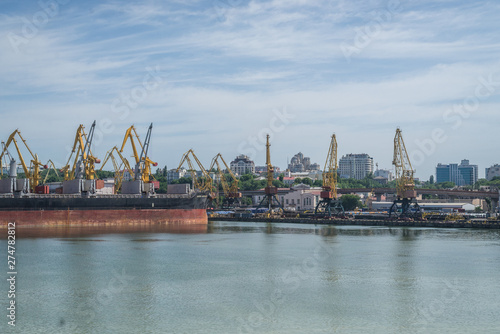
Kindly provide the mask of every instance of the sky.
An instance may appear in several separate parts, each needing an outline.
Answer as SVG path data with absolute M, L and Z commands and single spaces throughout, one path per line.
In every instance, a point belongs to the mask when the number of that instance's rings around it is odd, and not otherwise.
M 463 158 L 479 166 L 479 176 L 484 178 L 484 169 L 499 162 L 500 82 L 499 1 L 422 0 L 418 1 L 392 0 L 255 0 L 86 1 L 64 0 L 19 1 L 1 0 L 0 5 L 0 137 L 4 142 L 15 129 L 19 129 L 31 149 L 44 161 L 53 160 L 58 167 L 66 163 L 79 125 L 89 128 L 96 119 L 95 136 L 92 151 L 101 160 L 114 145 L 120 146 L 127 127 L 134 125 L 142 139 L 153 122 L 149 156 L 162 167 L 176 168 L 184 152 L 192 148 L 206 168 L 219 151 L 228 163 L 240 154 L 247 154 L 258 165 L 265 165 L 265 136 L 271 134 L 271 163 L 285 170 L 289 159 L 299 151 L 323 166 L 327 155 L 331 136 L 335 133 L 338 144 L 338 158 L 349 153 L 368 153 L 380 169 L 392 169 L 394 132 L 400 127 L 417 178 L 427 181 L 438 163 L 459 163 Z

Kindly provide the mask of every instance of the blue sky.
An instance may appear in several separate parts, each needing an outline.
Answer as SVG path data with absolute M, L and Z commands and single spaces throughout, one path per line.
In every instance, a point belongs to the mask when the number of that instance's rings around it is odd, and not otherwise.
M 120 145 L 125 131 L 132 123 L 143 137 L 150 122 L 154 123 L 150 155 L 161 166 L 176 167 L 183 153 L 192 148 L 206 166 L 219 151 L 228 162 L 241 153 L 250 155 L 259 166 L 265 163 L 264 137 L 268 131 L 272 137 L 272 163 L 282 168 L 286 167 L 287 160 L 300 151 L 323 166 L 332 132 L 337 136 L 339 156 L 350 153 L 369 153 L 381 168 L 392 168 L 393 139 L 397 126 L 401 129 L 418 178 L 428 179 L 438 162 L 447 163 L 468 159 L 479 166 L 480 177 L 484 177 L 484 168 L 500 162 L 499 150 L 500 56 L 499 27 L 500 3 L 493 1 L 417 1 L 340 0 L 196 1 L 77 1 L 73 0 L 0 1 L 0 136 L 4 141 L 17 127 L 42 160 L 52 159 L 61 166 L 66 160 L 79 123 L 89 126 L 95 118 L 98 124 L 94 153 L 101 158 L 115 145 Z

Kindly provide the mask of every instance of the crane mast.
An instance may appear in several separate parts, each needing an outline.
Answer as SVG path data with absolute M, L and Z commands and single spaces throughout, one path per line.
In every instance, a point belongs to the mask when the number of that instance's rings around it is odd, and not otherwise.
M 333 215 L 344 215 L 344 209 L 342 203 L 337 197 L 337 172 L 338 168 L 337 161 L 337 144 L 336 135 L 333 133 L 322 176 L 322 191 L 320 194 L 321 199 L 316 206 L 315 211 L 315 215 L 319 215 L 320 212 L 322 212 L 330 217 Z
M 271 214 L 271 212 L 273 207 L 273 203 L 276 203 L 279 209 L 284 212 L 283 206 L 280 202 L 277 197 L 278 189 L 273 185 L 274 175 L 274 168 L 271 163 L 270 146 L 269 140 L 270 136 L 267 133 L 266 140 L 266 156 L 267 178 L 267 185 L 264 190 L 265 194 L 263 198 L 257 207 L 258 210 L 261 207 L 266 206 Z
M 414 180 L 414 172 L 404 142 L 401 129 L 397 128 L 394 140 L 394 145 L 393 164 L 395 167 L 397 198 L 392 205 L 389 212 L 390 217 L 393 213 L 402 218 L 414 218 L 420 216 L 420 208 L 416 200 L 416 194 Z

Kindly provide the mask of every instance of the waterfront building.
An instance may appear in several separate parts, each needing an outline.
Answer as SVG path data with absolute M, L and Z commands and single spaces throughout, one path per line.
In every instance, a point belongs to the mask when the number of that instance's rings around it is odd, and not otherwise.
M 453 182 L 456 186 L 472 185 L 476 183 L 478 179 L 478 165 L 471 165 L 467 159 L 461 161 L 460 165 L 455 163 L 449 164 L 443 164 L 439 163 L 436 168 L 436 183 L 449 182 Z
M 278 188 L 278 198 L 282 204 L 285 210 L 290 211 L 305 211 L 303 210 L 313 211 L 320 199 L 321 188 L 312 188 L 311 186 L 303 184 L 298 184 L 290 189 L 286 188 Z M 265 196 L 262 191 L 262 194 L 253 195 L 253 202 L 256 206 Z
M 362 179 L 374 171 L 373 162 L 373 158 L 368 155 L 369 154 L 348 154 L 342 157 L 339 161 L 339 173 L 338 173 L 341 178 L 347 178 Z
M 230 168 L 231 170 L 234 174 L 239 176 L 250 173 L 253 174 L 255 173 L 255 164 L 248 156 L 244 155 L 238 155 L 230 164 Z

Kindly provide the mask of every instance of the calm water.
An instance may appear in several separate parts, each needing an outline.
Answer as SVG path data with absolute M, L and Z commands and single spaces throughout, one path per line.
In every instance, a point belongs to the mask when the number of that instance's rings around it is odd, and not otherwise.
M 320 226 L 217 222 L 211 224 L 201 233 L 182 234 L 178 233 L 152 232 L 25 238 L 17 241 L 17 316 L 15 329 L 7 325 L 6 313 L 8 287 L 5 279 L 0 283 L 0 299 L 4 312 L 0 326 L 0 333 L 318 333 L 500 333 L 500 232 L 492 231 L 448 229 L 415 229 Z M 7 246 L 4 238 L 0 244 L 3 255 Z M 5 278 L 7 263 L 5 255 L 3 268 Z

